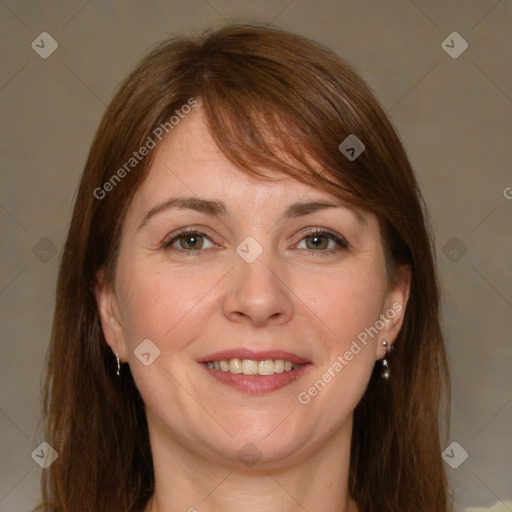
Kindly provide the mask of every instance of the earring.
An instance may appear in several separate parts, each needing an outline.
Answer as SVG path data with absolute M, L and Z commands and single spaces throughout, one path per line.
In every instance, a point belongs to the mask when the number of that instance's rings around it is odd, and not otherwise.
M 120 361 L 118 353 L 116 352 L 117 367 L 117 371 L 116 373 L 118 377 L 120 374 Z
M 392 344 L 389 348 L 388 346 L 388 342 L 384 340 L 383 340 L 382 344 L 384 348 L 385 353 L 381 363 L 382 368 L 380 374 L 382 378 L 386 380 L 390 377 L 390 373 L 389 364 L 387 359 L 387 355 L 390 350 L 392 349 Z

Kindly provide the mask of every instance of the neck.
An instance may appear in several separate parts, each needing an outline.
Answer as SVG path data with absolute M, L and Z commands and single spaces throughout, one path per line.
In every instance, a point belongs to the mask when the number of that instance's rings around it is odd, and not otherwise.
M 348 492 L 348 480 L 352 418 L 343 427 L 321 445 L 288 460 L 258 462 L 251 468 L 246 468 L 237 460 L 220 463 L 212 457 L 199 456 L 182 444 L 161 435 L 157 430 L 150 428 L 155 476 L 155 491 L 144 512 L 167 512 L 171 510 L 187 512 L 212 512 L 216 510 L 227 512 L 237 511 L 258 512 L 279 510 L 283 512 L 295 512 L 299 510 L 321 510 L 325 512 L 357 512 L 358 508 Z

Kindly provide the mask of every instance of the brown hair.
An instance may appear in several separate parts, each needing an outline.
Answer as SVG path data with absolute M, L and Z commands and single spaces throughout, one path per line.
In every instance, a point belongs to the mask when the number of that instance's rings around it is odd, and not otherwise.
M 111 177 L 133 156 L 133 152 L 155 137 L 156 130 L 193 97 L 201 100 L 210 132 L 223 153 L 244 172 L 258 174 L 257 167 L 280 171 L 374 213 L 379 219 L 391 284 L 402 266 L 410 265 L 412 277 L 410 295 L 402 328 L 394 344 L 391 378 L 386 383 L 374 371 L 364 397 L 355 410 L 349 479 L 350 493 L 364 512 L 428 511 L 447 512 L 451 506 L 441 456 L 439 418 L 448 421 L 449 378 L 439 318 L 439 287 L 434 260 L 431 230 L 421 194 L 400 140 L 365 82 L 331 51 L 305 38 L 271 27 L 247 25 L 231 25 L 195 38 L 170 38 L 154 48 L 125 80 L 106 111 L 94 139 L 82 177 L 59 270 L 55 313 L 48 357 L 43 406 L 47 440 L 60 455 L 42 477 L 43 503 L 39 506 L 46 511 L 72 512 L 141 511 L 153 492 L 154 476 L 144 406 L 128 367 L 117 378 L 112 353 L 104 339 L 93 289 L 96 272 L 104 267 L 108 282 L 113 280 L 122 224 L 131 199 L 149 171 L 152 152 L 114 183 Z M 364 153 L 351 162 L 337 147 L 351 133 L 365 143 Z M 111 179 L 107 194 L 97 192 Z

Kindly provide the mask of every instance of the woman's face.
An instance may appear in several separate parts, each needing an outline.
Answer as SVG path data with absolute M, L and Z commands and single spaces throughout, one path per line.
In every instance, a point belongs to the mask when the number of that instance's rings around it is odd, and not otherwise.
M 247 450 L 267 462 L 300 459 L 318 449 L 337 432 L 349 432 L 353 411 L 364 392 L 376 360 L 384 356 L 382 341 L 393 342 L 399 330 L 408 294 L 408 281 L 389 291 L 377 217 L 345 207 L 336 198 L 284 175 L 272 183 L 242 173 L 222 155 L 210 137 L 199 108 L 188 115 L 158 147 L 150 172 L 131 203 L 124 223 L 114 286 L 106 286 L 99 273 L 97 291 L 103 328 L 108 344 L 128 363 L 145 405 L 152 439 L 213 460 L 238 461 Z

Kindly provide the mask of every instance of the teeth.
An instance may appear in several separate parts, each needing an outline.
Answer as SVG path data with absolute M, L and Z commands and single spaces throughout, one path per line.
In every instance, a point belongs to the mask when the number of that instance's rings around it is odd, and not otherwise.
M 274 361 L 272 360 L 264 360 L 259 362 L 258 367 L 258 374 L 261 375 L 270 375 L 274 374 Z
M 242 373 L 245 375 L 256 375 L 258 372 L 258 362 L 254 360 L 243 359 L 242 362 Z
M 283 360 L 278 359 L 274 361 L 274 372 L 277 373 L 283 373 L 284 371 L 284 360 Z
M 233 358 L 235 359 L 216 361 L 210 361 L 206 363 L 209 368 L 235 374 L 254 375 L 272 375 L 275 373 L 280 373 L 292 371 L 302 366 L 302 365 L 280 359 L 272 360 L 260 360 L 241 359 Z
M 231 359 L 229 365 L 231 374 L 232 373 L 239 374 L 243 372 L 242 367 L 242 360 L 238 359 Z

